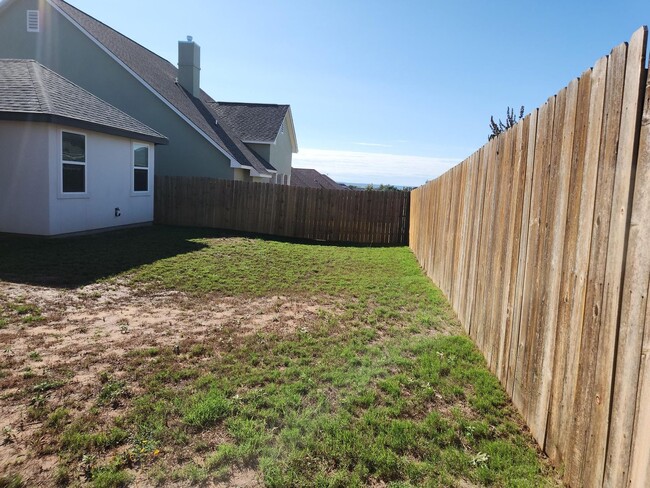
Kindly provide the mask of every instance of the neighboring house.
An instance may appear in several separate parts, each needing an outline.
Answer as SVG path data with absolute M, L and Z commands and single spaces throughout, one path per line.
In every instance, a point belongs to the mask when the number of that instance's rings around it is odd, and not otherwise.
M 0 59 L 0 232 L 40 235 L 47 236 L 153 222 L 153 181 L 155 144 L 167 144 L 167 139 L 161 134 L 33 60 Z
M 178 43 L 178 69 L 168 61 L 62 0 L 5 0 L 0 3 L 0 58 L 34 59 L 130 115 L 169 137 L 169 143 L 157 152 L 156 175 L 199 176 L 252 181 L 290 183 L 292 153 L 298 152 L 297 143 L 290 107 L 286 105 L 232 103 L 217 102 L 200 88 L 200 47 L 190 39 Z
M 296 186 L 312 188 L 321 188 L 339 190 L 350 190 L 345 186 L 337 183 L 327 176 L 322 174 L 315 169 L 299 168 L 292 168 L 291 175 L 292 185 Z

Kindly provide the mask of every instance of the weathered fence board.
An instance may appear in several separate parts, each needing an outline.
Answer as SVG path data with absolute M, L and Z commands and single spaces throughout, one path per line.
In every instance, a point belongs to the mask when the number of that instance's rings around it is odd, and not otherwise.
M 164 224 L 209 227 L 279 236 L 341 242 L 376 244 L 406 244 L 409 232 L 409 218 L 410 196 L 409 192 L 356 191 L 316 189 L 268 184 L 201 178 L 171 177 L 156 177 L 155 198 L 155 222 Z
M 513 128 L 487 144 L 454 169 L 412 192 L 410 245 L 426 272 L 446 293 L 470 337 L 472 337 L 530 427 L 532 434 L 554 462 L 563 465 L 564 480 L 571 486 L 650 486 L 650 300 L 650 119 L 650 90 L 645 63 L 647 28 L 635 32 L 629 44 L 621 44 Z

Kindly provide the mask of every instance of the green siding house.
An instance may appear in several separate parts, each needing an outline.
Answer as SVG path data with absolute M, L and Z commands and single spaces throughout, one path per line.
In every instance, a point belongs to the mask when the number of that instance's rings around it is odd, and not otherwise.
M 299 151 L 290 107 L 286 105 L 217 102 L 200 88 L 200 48 L 191 38 L 178 43 L 178 67 L 63 0 L 0 0 L 0 58 L 33 59 L 152 128 L 168 137 L 169 143 L 156 151 L 156 175 L 197 176 L 290 184 L 292 154 Z

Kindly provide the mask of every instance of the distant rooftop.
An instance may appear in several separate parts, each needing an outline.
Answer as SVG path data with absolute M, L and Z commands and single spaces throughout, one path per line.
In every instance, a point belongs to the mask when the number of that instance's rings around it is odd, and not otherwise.
M 319 188 L 339 190 L 348 190 L 348 188 L 337 183 L 327 176 L 322 174 L 315 169 L 301 168 L 292 168 L 291 175 L 291 185 L 296 186 L 312 188 Z

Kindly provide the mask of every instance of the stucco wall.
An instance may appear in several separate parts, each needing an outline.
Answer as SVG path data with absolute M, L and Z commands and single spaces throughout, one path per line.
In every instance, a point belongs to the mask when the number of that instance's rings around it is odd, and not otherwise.
M 49 131 L 47 124 L 34 124 L 0 121 L 0 232 L 45 235 L 49 233 L 49 212 L 48 208 L 50 187 L 48 183 Z
M 169 138 L 169 145 L 157 147 L 157 170 L 160 175 L 202 176 L 229 179 L 233 178 L 233 171 L 228 158 L 183 120 L 71 23 L 44 1 L 32 0 L 19 0 L 0 12 L 0 58 L 35 59 L 72 81 L 157 130 Z M 41 33 L 26 32 L 26 9 L 40 9 L 41 13 Z M 169 43 L 176 43 L 175 39 L 170 38 Z
M 286 118 L 282 125 L 282 129 L 278 135 L 274 144 L 248 144 L 249 148 L 255 152 L 260 156 L 271 163 L 276 169 L 279 175 L 287 175 L 290 179 L 292 160 L 292 150 L 291 143 L 287 128 Z M 266 179 L 267 183 L 275 180 Z
M 149 187 L 151 191 L 146 194 L 134 194 L 132 190 L 132 140 L 103 134 L 50 124 L 0 121 L 0 232 L 39 235 L 55 235 L 150 222 L 153 220 L 153 171 L 155 167 L 155 150 L 151 144 L 149 153 Z M 61 193 L 61 130 L 84 133 L 86 137 L 86 159 L 87 195 L 70 197 Z M 119 208 L 121 215 L 115 218 L 115 208 Z
M 285 174 L 291 176 L 292 154 L 292 149 L 289 134 L 287 127 L 286 118 L 282 125 L 282 131 L 278 136 L 274 144 L 270 146 L 270 161 L 279 173 Z
M 127 225 L 145 223 L 153 221 L 153 176 L 155 165 L 154 145 L 149 145 L 149 191 L 145 194 L 132 192 L 132 156 L 133 140 L 99 133 L 60 126 L 50 126 L 49 150 L 52 156 L 49 161 L 49 173 L 50 235 L 62 234 Z M 62 129 L 86 134 L 86 154 L 87 194 L 82 197 L 70 197 L 60 192 L 61 162 L 60 163 Z M 120 216 L 115 217 L 115 208 L 120 208 Z

